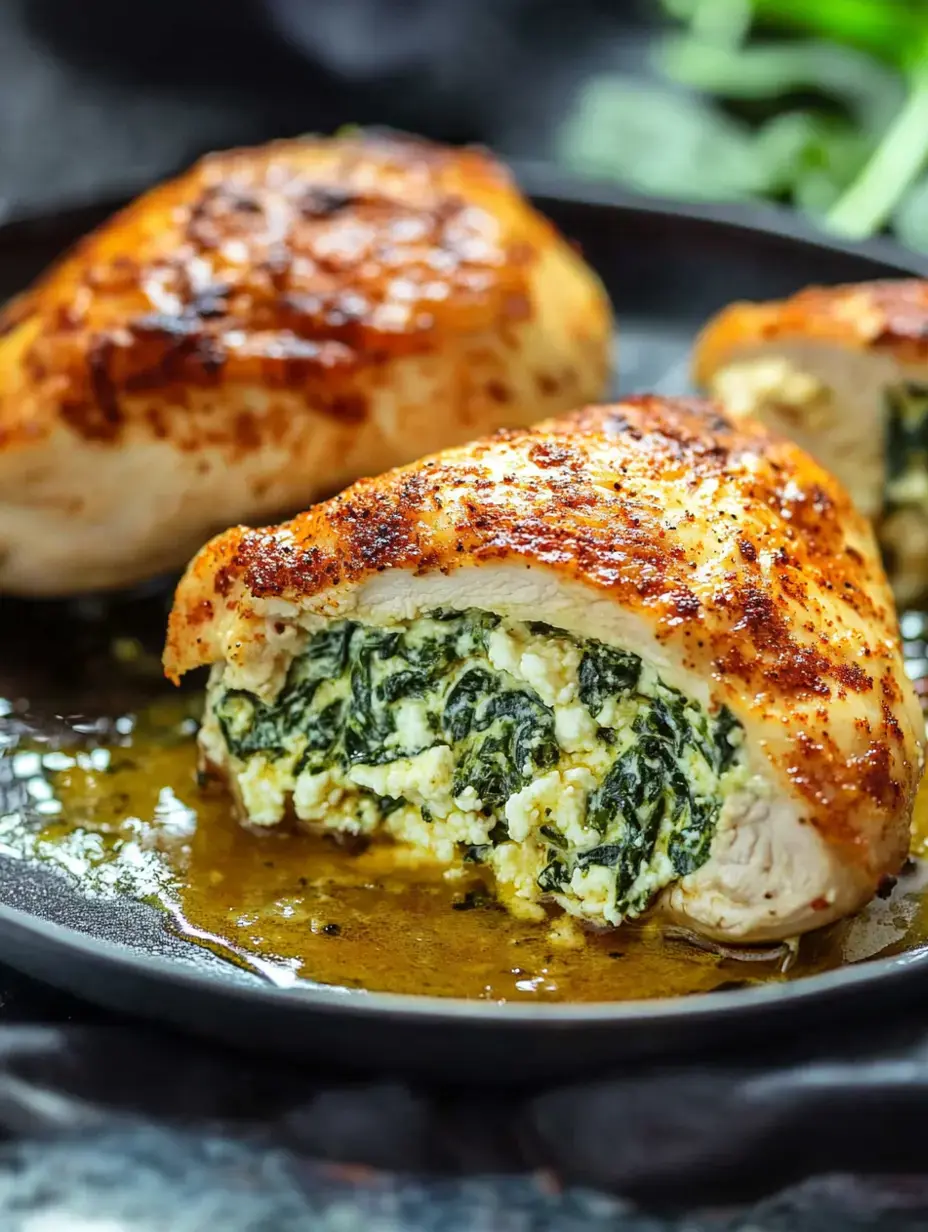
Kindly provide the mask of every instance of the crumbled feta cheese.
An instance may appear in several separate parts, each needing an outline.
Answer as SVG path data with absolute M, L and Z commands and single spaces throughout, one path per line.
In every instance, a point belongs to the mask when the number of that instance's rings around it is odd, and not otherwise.
M 597 726 L 587 708 L 580 703 L 557 705 L 555 709 L 555 731 L 560 747 L 566 752 L 571 753 L 591 748 L 597 742 Z
M 516 639 L 502 625 L 491 631 L 487 643 L 487 656 L 492 666 L 498 671 L 504 671 L 515 677 L 520 676 L 521 647 Z
M 524 919 L 539 920 L 544 918 L 544 910 L 538 901 L 537 878 L 544 861 L 537 845 L 506 842 L 492 850 L 489 859 L 495 874 L 500 895 L 512 913 Z
M 287 792 L 292 788 L 292 781 L 289 773 L 282 773 L 279 761 L 257 753 L 249 759 L 237 776 L 238 787 L 243 807 L 250 822 L 260 826 L 274 825 L 281 821 L 285 812 Z
M 588 791 L 595 787 L 596 780 L 590 772 L 582 768 L 574 768 L 565 772 L 553 771 L 534 780 L 519 792 L 510 797 L 505 806 L 505 812 L 510 838 L 521 843 L 539 826 L 547 823 L 558 828 L 569 839 L 578 832 L 585 835 L 589 832 L 584 823 Z
M 548 639 L 536 638 L 529 649 L 523 652 L 520 662 L 520 676 L 534 688 L 543 701 L 552 706 L 566 706 L 576 698 L 578 689 L 578 675 L 581 653 L 578 647 L 563 639 Z
M 584 868 L 574 870 L 570 883 L 570 890 L 577 900 L 576 913 L 593 918 L 604 918 L 610 910 L 614 893 L 614 871 L 600 865 L 590 865 Z M 571 910 L 570 902 L 565 896 L 564 903 Z
M 347 777 L 352 783 L 369 789 L 379 796 L 397 799 L 402 798 L 419 805 L 427 805 L 429 810 L 442 817 L 447 816 L 453 806 L 451 791 L 454 771 L 454 756 L 448 745 L 437 745 L 413 757 L 400 759 L 380 765 L 356 765 L 349 770 Z
M 346 789 L 344 782 L 337 772 L 327 770 L 317 773 L 305 771 L 298 776 L 295 781 L 293 796 L 294 809 L 299 819 L 312 822 L 324 820 L 327 813 L 336 807 L 344 797 Z
M 396 733 L 391 742 L 403 750 L 414 751 L 426 748 L 435 740 L 435 734 L 429 722 L 429 710 L 423 699 L 402 699 L 396 704 L 395 713 Z

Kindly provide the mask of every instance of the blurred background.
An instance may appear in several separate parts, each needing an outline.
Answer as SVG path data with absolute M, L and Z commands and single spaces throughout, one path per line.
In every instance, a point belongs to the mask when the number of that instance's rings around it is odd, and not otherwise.
M 485 142 L 513 159 L 550 161 L 572 173 L 608 179 L 647 193 L 681 199 L 734 201 L 766 198 L 795 205 L 839 233 L 860 237 L 888 228 L 910 245 L 928 252 L 928 0 L 133 0 L 0 0 L 0 219 L 129 194 L 209 149 L 309 131 L 328 131 L 346 122 L 389 124 L 445 140 Z

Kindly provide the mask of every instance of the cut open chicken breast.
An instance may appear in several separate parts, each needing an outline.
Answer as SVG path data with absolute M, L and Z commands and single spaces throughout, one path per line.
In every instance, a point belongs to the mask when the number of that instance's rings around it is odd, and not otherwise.
M 834 479 L 799 449 L 752 423 L 735 426 L 710 403 L 642 397 L 484 439 L 361 483 L 288 523 L 264 530 L 232 529 L 209 543 L 187 568 L 171 614 L 164 666 L 171 679 L 205 664 L 212 668 L 200 741 L 204 762 L 226 780 L 245 820 L 267 826 L 291 817 L 314 830 L 387 837 L 444 865 L 470 859 L 486 866 L 510 909 L 541 919 L 547 900 L 596 925 L 616 925 L 654 905 L 708 937 L 748 942 L 790 937 L 856 910 L 905 859 L 925 726 L 902 663 L 893 605 L 869 526 Z
M 240 520 L 252 523 L 294 512 L 363 476 L 507 424 L 523 424 L 603 395 L 610 368 L 611 312 L 603 288 L 578 254 L 522 197 L 498 163 L 477 149 L 455 150 L 412 139 L 356 134 L 338 138 L 294 140 L 207 157 L 179 179 L 152 190 L 109 221 L 0 314 L 0 592 L 52 595 L 123 585 L 184 564 L 212 533 Z
M 754 416 L 797 441 L 843 482 L 860 510 L 874 521 L 893 588 L 901 604 L 923 599 L 928 591 L 928 283 L 914 279 L 808 289 L 782 302 L 731 304 L 707 325 L 696 344 L 694 369 L 697 382 L 719 399 L 734 417 Z

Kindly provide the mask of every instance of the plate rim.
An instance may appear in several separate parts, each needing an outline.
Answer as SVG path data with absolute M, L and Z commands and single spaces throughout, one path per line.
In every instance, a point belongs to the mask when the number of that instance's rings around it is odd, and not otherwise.
M 810 216 L 788 207 L 765 201 L 735 202 L 708 202 L 660 197 L 643 193 L 606 178 L 565 173 L 554 164 L 539 160 L 509 161 L 521 189 L 535 202 L 549 200 L 556 203 L 635 212 L 728 228 L 808 246 L 898 269 L 901 276 L 928 278 L 928 255 L 906 247 L 889 235 L 882 233 L 863 239 L 855 239 L 830 230 Z
M 18 932 L 66 953 L 75 952 L 90 962 L 237 1001 L 262 1001 L 270 1008 L 414 1021 L 419 1024 L 534 1028 L 659 1026 L 749 1015 L 754 1016 L 792 1005 L 803 1007 L 866 988 L 875 991 L 909 982 L 928 962 L 928 944 L 898 955 L 868 960 L 793 980 L 738 989 L 627 1001 L 579 1002 L 533 1002 L 488 1000 L 376 991 L 310 984 L 283 988 L 256 976 L 248 981 L 224 978 L 221 966 L 199 967 L 47 919 L 6 903 L 0 903 L 0 932 Z M 552 164 L 513 161 L 509 163 L 522 189 L 540 206 L 584 206 L 600 210 L 702 224 L 712 230 L 734 230 L 856 258 L 898 271 L 900 277 L 928 277 L 928 255 L 918 254 L 883 236 L 855 242 L 830 233 L 796 212 L 764 204 L 726 204 L 673 201 L 638 194 L 612 182 L 566 174 Z M 122 196 L 80 201 L 57 209 L 0 221 L 0 247 L 31 234 L 73 227 L 77 233 L 91 217 L 101 219 L 125 205 L 128 199 Z M 25 866 L 42 869 L 41 862 L 29 861 Z M 20 863 L 15 857 L 3 857 L 11 864 Z
M 668 1025 L 679 1022 L 710 1022 L 718 1017 L 751 1016 L 797 1004 L 802 1007 L 864 988 L 875 993 L 886 985 L 918 976 L 928 962 L 928 944 L 888 958 L 867 960 L 791 981 L 763 984 L 744 989 L 622 1001 L 582 1002 L 530 1002 L 398 993 L 306 983 L 283 988 L 255 973 L 249 981 L 224 977 L 221 963 L 207 967 L 190 964 L 42 918 L 20 908 L 0 903 L 0 931 L 19 930 L 64 952 L 77 952 L 81 957 L 145 977 L 238 1000 L 263 1002 L 267 1008 L 286 1006 L 295 1011 L 310 1009 L 359 1017 L 409 1018 L 424 1025 L 478 1024 L 501 1027 L 525 1026 L 553 1030 L 569 1027 Z M 159 908 L 145 903 L 151 911 L 161 914 Z

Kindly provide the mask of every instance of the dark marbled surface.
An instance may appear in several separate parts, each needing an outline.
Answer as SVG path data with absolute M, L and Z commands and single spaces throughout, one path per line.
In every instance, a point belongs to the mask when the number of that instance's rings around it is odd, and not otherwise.
M 59 1139 L 51 1143 L 22 1143 L 0 1150 L 0 1212 L 6 1232 L 267 1232 L 851 1232 L 878 1227 L 888 1232 L 924 1229 L 928 1215 L 928 1185 L 917 1177 L 865 1182 L 842 1176 L 824 1177 L 746 1210 L 716 1209 L 668 1219 L 644 1212 L 621 1200 L 584 1190 L 557 1191 L 548 1177 L 478 1178 L 426 1184 L 415 1178 L 392 1177 L 303 1161 L 290 1152 L 212 1135 L 198 1135 L 128 1123 L 115 1130 Z
M 294 1229 L 525 1232 L 540 1230 L 660 1232 L 808 1232 L 865 1228 L 912 1229 L 928 1227 L 928 1177 L 923 1166 L 922 1131 L 928 1111 L 928 1043 L 915 1025 L 820 1041 L 794 1041 L 791 1059 L 775 1054 L 629 1069 L 596 1082 L 544 1091 L 437 1090 L 329 1072 L 239 1053 L 132 1024 L 103 1025 L 97 1012 L 40 992 L 0 976 L 4 987 L 18 989 L 0 1012 L 0 1226 L 7 1232 L 196 1232 Z M 16 1005 L 38 1017 L 72 1019 L 43 1026 L 15 1022 Z

